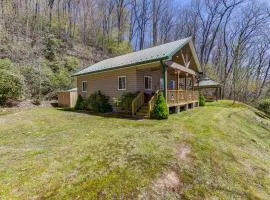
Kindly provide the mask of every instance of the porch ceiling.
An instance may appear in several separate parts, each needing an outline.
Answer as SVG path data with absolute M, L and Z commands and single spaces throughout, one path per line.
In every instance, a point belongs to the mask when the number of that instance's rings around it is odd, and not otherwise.
M 196 76 L 196 72 L 179 64 L 172 61 L 167 61 L 166 64 L 170 67 L 176 70 L 178 70 L 182 72 L 183 72 Z

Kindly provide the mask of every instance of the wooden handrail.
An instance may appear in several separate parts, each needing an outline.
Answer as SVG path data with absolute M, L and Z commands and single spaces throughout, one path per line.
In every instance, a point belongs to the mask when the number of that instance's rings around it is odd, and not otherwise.
M 148 103 L 148 116 L 150 119 L 150 115 L 156 101 L 157 97 L 159 93 L 159 90 L 157 90 L 153 96 L 151 98 Z
M 176 91 L 174 92 L 182 91 L 186 91 L 186 90 L 166 90 L 169 91 Z M 187 90 L 187 92 L 188 91 L 190 90 Z
M 167 104 L 177 104 L 193 102 L 198 100 L 198 91 L 186 90 L 167 90 L 168 94 Z M 141 107 L 144 103 L 144 92 L 142 91 L 133 99 L 132 104 L 132 116 L 135 116 L 136 113 Z M 158 89 L 148 102 L 148 109 L 147 114 L 150 119 L 150 114 L 153 109 L 159 93 L 161 91 L 159 90 Z M 171 99 L 171 96 L 173 96 L 173 99 Z
M 144 104 L 144 92 L 142 91 L 133 99 L 132 104 L 132 116 L 134 116 L 139 108 Z
M 196 90 L 194 90 L 193 93 L 193 99 L 194 101 L 199 99 L 199 92 Z
M 198 91 L 186 90 L 167 90 L 168 95 L 167 96 L 167 103 L 172 105 L 173 104 L 182 104 L 189 103 L 194 101 L 198 101 Z

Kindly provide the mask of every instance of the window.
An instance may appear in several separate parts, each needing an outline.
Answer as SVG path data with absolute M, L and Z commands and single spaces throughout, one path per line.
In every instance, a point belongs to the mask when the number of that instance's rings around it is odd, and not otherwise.
M 82 81 L 82 92 L 87 92 L 87 81 Z
M 144 86 L 145 90 L 152 90 L 152 77 L 150 76 L 144 76 Z
M 126 76 L 119 76 L 118 79 L 118 90 L 126 90 Z

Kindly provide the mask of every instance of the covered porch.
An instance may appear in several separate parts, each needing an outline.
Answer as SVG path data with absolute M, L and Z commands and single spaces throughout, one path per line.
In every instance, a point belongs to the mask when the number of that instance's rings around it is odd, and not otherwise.
M 145 68 L 137 69 L 137 80 L 140 80 L 140 77 L 143 77 L 142 74 L 147 75 L 147 77 L 153 77 L 143 82 L 145 85 L 144 90 L 140 92 L 138 96 L 133 100 L 132 105 L 132 115 L 135 116 L 142 115 L 146 115 L 150 118 L 150 114 L 153 109 L 158 96 L 158 94 L 162 92 L 165 99 L 169 108 L 173 112 L 178 112 L 182 110 L 186 110 L 190 108 L 197 107 L 199 104 L 199 92 L 194 88 L 197 83 L 197 75 L 200 70 L 200 65 L 196 55 L 195 50 L 191 42 L 176 51 L 170 53 L 170 55 L 165 59 L 157 61 L 156 67 L 152 67 L 147 73 Z M 150 84 L 151 86 L 150 90 L 145 90 Z M 144 98 L 145 93 L 151 98 Z M 143 81 L 137 81 L 141 83 Z
M 194 71 L 175 62 L 171 61 L 167 61 L 166 64 L 163 64 L 163 79 L 164 79 L 162 91 L 169 107 L 181 106 L 191 104 L 197 105 L 199 97 L 199 93 L 196 89 L 195 91 L 195 86 L 197 83 L 196 75 L 195 71 Z

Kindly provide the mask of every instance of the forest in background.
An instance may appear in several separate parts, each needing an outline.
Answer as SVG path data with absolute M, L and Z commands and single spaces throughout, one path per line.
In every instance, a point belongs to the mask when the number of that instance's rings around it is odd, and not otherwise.
M 219 82 L 224 86 L 222 97 L 250 103 L 270 96 L 270 53 L 269 49 L 270 43 L 270 6 L 268 1 L 244 0 L 192 0 L 185 3 L 175 0 L 0 0 L 0 102 L 5 102 L 7 97 L 39 100 L 53 98 L 56 91 L 68 89 L 74 86 L 74 80 L 69 76 L 76 71 L 103 59 L 169 42 L 186 37 L 192 36 L 203 71 L 205 75 Z

